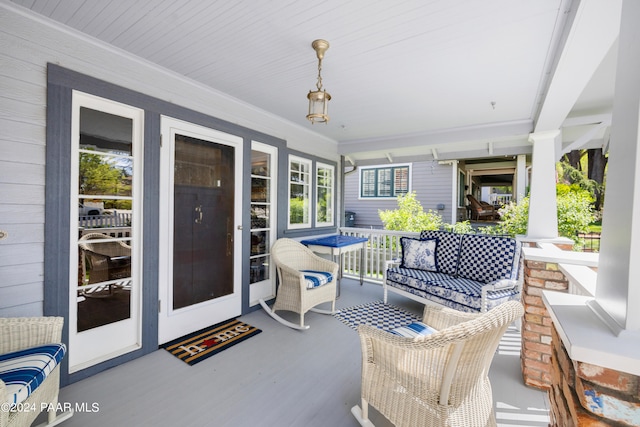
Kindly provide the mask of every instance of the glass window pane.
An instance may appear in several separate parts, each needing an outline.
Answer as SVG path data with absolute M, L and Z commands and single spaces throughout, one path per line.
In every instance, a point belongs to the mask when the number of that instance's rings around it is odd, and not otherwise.
M 254 283 L 263 281 L 269 279 L 270 276 L 269 271 L 269 264 L 270 256 L 260 256 L 262 257 L 257 257 L 250 260 L 250 283 Z
M 270 217 L 269 212 L 269 204 L 251 204 L 251 229 L 260 229 L 268 227 Z
M 375 170 L 368 169 L 362 171 L 362 197 L 375 197 Z
M 262 255 L 267 253 L 270 247 L 269 236 L 268 231 L 251 231 L 251 250 L 250 252 L 251 256 L 258 255 Z
M 391 169 L 378 169 L 378 196 L 383 197 L 387 197 L 391 196 Z
M 268 177 L 270 176 L 270 154 L 261 151 L 253 150 L 251 152 L 251 159 L 252 163 L 251 168 L 251 174 L 259 176 Z

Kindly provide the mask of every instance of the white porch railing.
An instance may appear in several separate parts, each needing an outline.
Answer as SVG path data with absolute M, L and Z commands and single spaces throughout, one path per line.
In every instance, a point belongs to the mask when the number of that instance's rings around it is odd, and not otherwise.
M 130 212 L 120 212 L 114 211 L 113 213 L 101 215 L 83 215 L 78 217 L 78 226 L 85 228 L 121 227 L 130 227 L 132 215 Z
M 99 228 L 92 228 L 80 229 L 80 235 L 84 235 L 92 233 L 99 233 L 107 235 L 116 238 L 131 237 L 131 227 L 106 227 L 102 228 L 98 227 Z
M 382 283 L 385 265 L 385 261 L 402 256 L 401 255 L 400 237 L 419 237 L 420 232 L 409 232 L 362 228 L 340 227 L 340 234 L 359 237 L 365 237 L 369 239 L 363 254 L 363 276 L 364 280 L 372 282 Z M 344 254 L 343 263 L 343 273 L 345 277 L 360 278 L 360 251 L 352 251 Z

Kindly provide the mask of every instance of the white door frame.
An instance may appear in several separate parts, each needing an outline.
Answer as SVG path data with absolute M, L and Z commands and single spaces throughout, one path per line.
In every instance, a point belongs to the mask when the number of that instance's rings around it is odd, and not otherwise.
M 242 308 L 242 237 L 241 233 L 242 211 L 243 140 L 241 137 L 162 115 L 161 122 L 162 145 L 161 150 L 160 183 L 159 242 L 159 312 L 158 339 L 161 344 L 189 333 L 240 315 Z M 235 189 L 233 234 L 234 246 L 234 277 L 233 294 L 174 310 L 171 303 L 173 299 L 173 268 L 174 186 L 174 151 L 176 133 L 182 135 L 234 147 Z
M 73 373 L 105 361 L 138 349 L 142 347 L 141 303 L 142 299 L 142 254 L 143 170 L 143 148 L 144 110 L 128 105 L 73 90 L 72 97 L 72 141 L 70 173 L 71 177 L 70 212 L 70 224 L 77 224 L 70 228 L 70 264 L 69 287 L 69 373 Z M 130 318 L 79 332 L 77 328 L 79 299 L 78 290 L 78 188 L 80 129 L 80 106 L 122 117 L 132 119 L 132 144 L 134 179 L 132 192 L 134 207 L 131 227 L 134 232 L 132 241 L 131 266 Z
M 274 146 L 265 144 L 257 141 L 252 141 L 251 149 L 269 154 L 270 156 L 270 166 L 269 164 L 271 186 L 269 192 L 269 222 L 268 226 L 269 232 L 269 241 L 272 246 L 277 237 L 277 180 L 278 148 Z M 249 305 L 252 306 L 259 304 L 259 299 L 268 300 L 275 297 L 276 272 L 274 264 L 270 255 L 270 248 L 268 248 L 269 257 L 269 278 L 260 282 L 252 283 L 249 286 Z

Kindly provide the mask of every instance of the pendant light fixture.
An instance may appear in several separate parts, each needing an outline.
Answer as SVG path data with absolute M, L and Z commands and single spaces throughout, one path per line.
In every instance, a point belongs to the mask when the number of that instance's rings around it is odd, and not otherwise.
M 328 102 L 331 98 L 330 94 L 323 90 L 322 85 L 322 79 L 321 75 L 322 61 L 324 54 L 329 47 L 329 43 L 321 38 L 312 42 L 312 46 L 316 53 L 318 60 L 318 74 L 316 88 L 318 89 L 314 91 L 309 91 L 307 97 L 309 100 L 309 108 L 307 118 L 312 124 L 317 123 L 326 123 L 329 121 L 329 117 L 327 113 L 328 109 Z

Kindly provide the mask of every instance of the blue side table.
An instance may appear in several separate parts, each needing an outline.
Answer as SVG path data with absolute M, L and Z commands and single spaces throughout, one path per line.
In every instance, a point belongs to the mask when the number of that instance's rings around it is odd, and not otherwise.
M 342 263 L 342 254 L 359 249 L 361 250 L 360 263 L 360 285 L 363 286 L 363 265 L 364 251 L 368 238 L 364 237 L 349 236 L 343 235 L 334 235 L 313 239 L 302 240 L 301 243 L 305 245 L 314 252 L 321 254 L 328 254 L 332 256 L 334 262 L 338 262 L 340 266 L 339 275 L 337 285 L 337 296 L 340 297 L 340 280 L 343 272 Z

